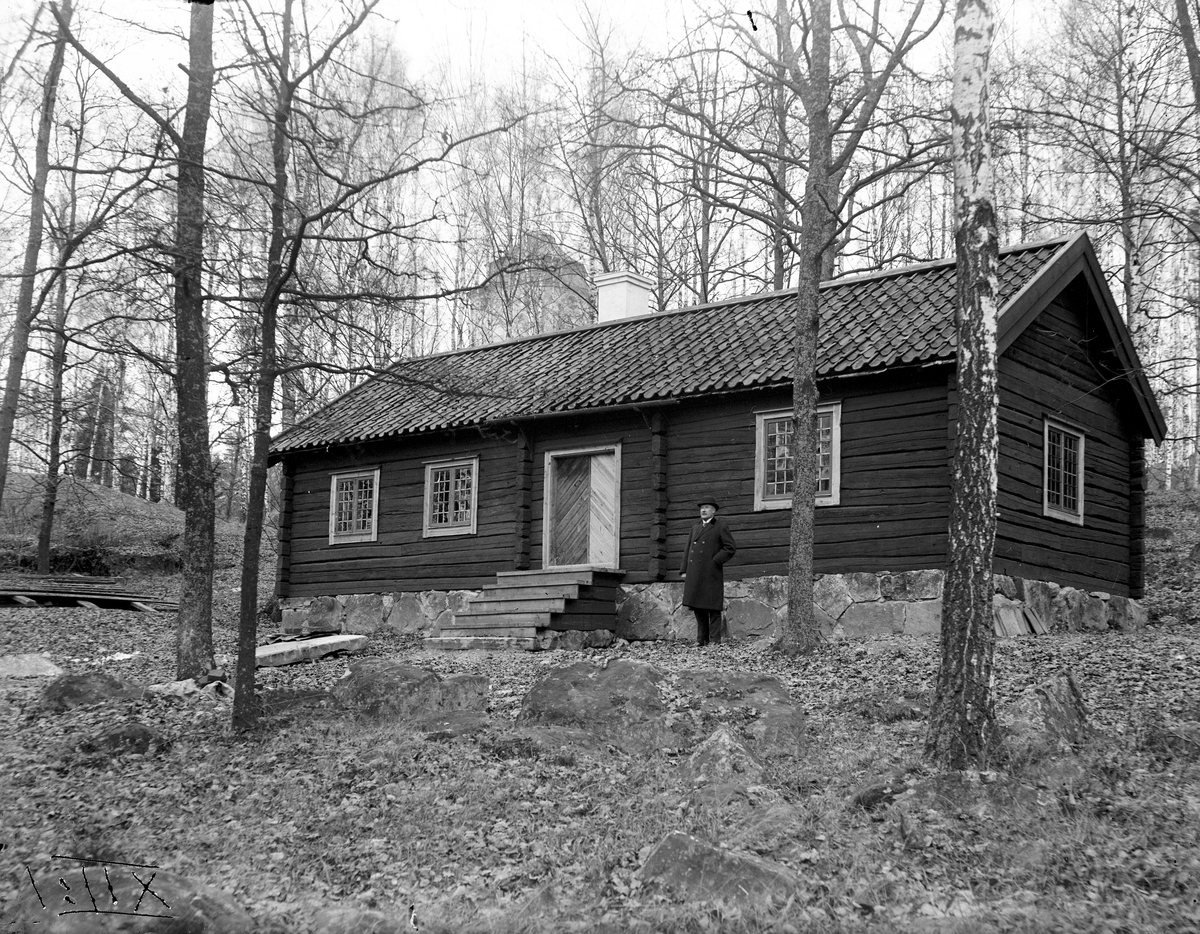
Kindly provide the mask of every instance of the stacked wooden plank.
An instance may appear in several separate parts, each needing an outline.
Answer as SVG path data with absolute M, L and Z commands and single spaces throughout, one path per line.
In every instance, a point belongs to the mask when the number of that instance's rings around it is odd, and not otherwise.
M 0 579 L 0 606 L 22 606 L 26 607 L 49 606 L 133 610 L 144 612 L 173 612 L 178 610 L 178 603 L 156 596 L 136 593 L 128 590 L 122 578 L 79 575 L 45 576 L 39 575 L 11 575 Z
M 496 583 L 484 586 L 482 595 L 472 601 L 464 612 L 455 614 L 451 624 L 442 628 L 441 636 L 427 639 L 426 644 L 432 648 L 522 648 L 531 650 L 537 648 L 539 634 L 549 631 L 616 629 L 616 589 L 624 572 L 617 570 L 587 567 L 506 572 L 498 572 Z

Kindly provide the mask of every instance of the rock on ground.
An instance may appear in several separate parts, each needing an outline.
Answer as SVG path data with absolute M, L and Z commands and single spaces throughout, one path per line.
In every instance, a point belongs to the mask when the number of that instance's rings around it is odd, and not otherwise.
M 694 751 L 681 770 L 682 776 L 694 785 L 711 785 L 734 782 L 748 785 L 763 782 L 764 768 L 761 761 L 732 731 L 729 726 L 722 724 Z
M 1033 758 L 1044 754 L 1071 751 L 1092 736 L 1082 695 L 1070 671 L 1065 671 L 1059 675 L 1029 689 L 999 713 L 998 718 L 1006 734 L 1005 739 L 1010 753 Z
M 63 669 L 53 663 L 46 656 L 35 654 L 17 654 L 0 656 L 0 680 L 10 678 L 55 677 L 63 674 Z
M 798 875 L 782 865 L 762 857 L 720 849 L 682 832 L 674 832 L 667 835 L 652 851 L 639 871 L 642 881 L 662 884 L 688 900 L 726 901 L 747 905 L 761 905 L 773 895 L 785 899 L 801 886 L 802 880 Z
M 349 673 L 337 681 L 330 692 L 346 707 L 366 716 L 379 719 L 411 720 L 422 716 L 449 711 L 483 711 L 486 707 L 489 681 L 485 676 L 465 674 L 444 678 L 431 671 L 384 659 L 368 659 L 351 664 Z
M 179 875 L 146 867 L 134 868 L 115 864 L 107 866 L 89 866 L 42 874 L 10 908 L 11 929 L 22 934 L 249 934 L 256 928 L 253 919 L 222 891 Z
M 115 757 L 130 754 L 146 755 L 167 749 L 170 744 L 166 737 L 155 729 L 136 721 L 132 721 L 114 726 L 84 740 L 79 744 L 80 751 L 85 753 L 106 755 Z
M 742 732 L 750 740 L 757 755 L 767 758 L 798 754 L 804 741 L 806 719 L 780 680 L 773 676 L 740 671 L 703 670 L 680 673 L 675 684 L 678 691 L 696 696 L 701 714 L 721 718 L 751 714 L 742 727 Z
M 96 704 L 115 699 L 137 698 L 143 695 L 143 688 L 100 671 L 90 671 L 76 674 L 65 674 L 56 678 L 47 685 L 43 692 L 42 705 L 51 710 L 63 711 L 87 704 Z
M 553 671 L 541 678 L 525 696 L 517 720 L 518 727 L 543 727 L 580 729 L 632 751 L 645 751 L 656 748 L 678 748 L 679 740 L 666 724 L 667 707 L 660 696 L 657 685 L 665 676 L 648 663 L 620 660 L 600 666 L 586 661 Z

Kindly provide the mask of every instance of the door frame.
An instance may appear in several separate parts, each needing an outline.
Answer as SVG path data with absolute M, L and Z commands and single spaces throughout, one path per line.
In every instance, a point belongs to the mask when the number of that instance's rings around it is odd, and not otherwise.
M 620 569 L 622 462 L 620 441 L 610 443 L 581 447 L 547 450 L 544 456 L 543 489 L 542 569 L 599 567 L 590 563 L 575 565 L 549 565 L 552 524 L 554 487 L 552 474 L 554 458 L 591 454 L 613 453 L 614 457 L 616 488 L 614 492 L 614 562 L 610 568 Z

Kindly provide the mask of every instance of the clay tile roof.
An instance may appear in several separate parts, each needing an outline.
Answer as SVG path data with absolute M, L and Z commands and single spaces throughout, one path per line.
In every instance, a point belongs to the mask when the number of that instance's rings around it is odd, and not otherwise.
M 386 373 L 360 384 L 273 439 L 272 455 L 306 448 L 608 406 L 680 398 L 714 392 L 789 384 L 791 378 L 794 290 L 788 290 L 612 322 L 397 362 Z M 818 375 L 825 377 L 882 370 L 899 365 L 954 359 L 954 311 L 956 280 L 953 262 L 946 261 L 823 282 Z M 1002 250 L 999 277 L 1000 309 L 1065 246 L 1065 239 Z

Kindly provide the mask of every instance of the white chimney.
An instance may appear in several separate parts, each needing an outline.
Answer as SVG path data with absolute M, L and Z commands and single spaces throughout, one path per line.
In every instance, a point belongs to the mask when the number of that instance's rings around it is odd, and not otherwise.
M 595 280 L 598 296 L 598 322 L 604 322 L 646 314 L 650 312 L 649 302 L 653 283 L 649 278 L 633 272 L 621 271 L 596 275 Z

